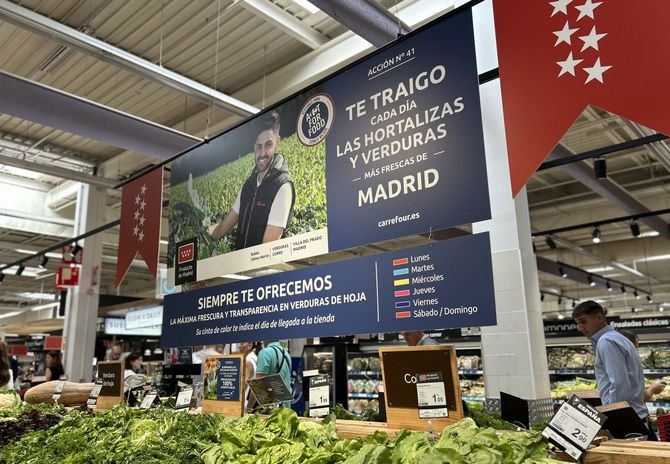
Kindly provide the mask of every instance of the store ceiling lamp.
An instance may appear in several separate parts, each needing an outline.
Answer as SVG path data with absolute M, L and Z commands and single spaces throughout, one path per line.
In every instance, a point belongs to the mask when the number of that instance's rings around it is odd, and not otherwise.
M 25 269 L 25 265 L 22 263 L 20 263 L 17 268 L 15 275 L 18 276 L 19 276 L 23 273 Z
M 574 299 L 572 302 L 572 308 L 574 309 L 576 306 L 576 302 Z
M 559 313 L 558 315 L 558 319 L 561 320 L 562 320 L 566 317 L 563 314 Z
M 70 253 L 71 257 L 75 257 L 82 251 L 82 247 L 77 243 L 75 243 L 69 253 Z
M 638 223 L 636 220 L 632 220 L 630 223 L 630 227 L 631 233 L 634 237 L 639 237 L 640 235 L 640 228 Z
M 637 290 L 635 290 L 634 289 L 633 294 L 635 298 L 636 299 L 640 299 L 640 296 Z
M 596 285 L 596 284 L 593 278 L 589 275 L 587 278 L 587 280 L 590 286 L 593 287 Z
M 3 272 L 1 270 L 0 272 L 0 284 L 3 281 L 5 276 Z
M 543 293 L 541 293 L 541 301 L 544 301 L 545 299 L 545 294 Z
M 552 235 L 548 235 L 545 237 L 545 241 L 549 248 L 552 249 L 556 249 L 557 247 L 556 243 L 554 240 Z
M 592 239 L 593 243 L 600 243 L 601 239 L 601 233 L 600 228 L 599 226 L 595 226 L 592 233 Z
M 566 272 L 564 267 L 561 264 L 558 269 L 560 274 L 562 278 L 567 278 L 568 276 L 567 272 Z
M 649 304 L 653 303 L 653 300 L 651 294 L 648 294 L 646 297 L 647 300 Z
M 607 177 L 607 167 L 606 160 L 602 158 L 597 158 L 594 162 L 594 168 L 595 178 L 598 179 L 606 179 Z
M 621 289 L 622 294 L 626 294 L 627 293 L 626 289 L 624 285 L 621 285 L 620 289 Z
M 48 264 L 49 259 L 46 255 L 42 255 L 40 258 L 38 266 L 41 270 L 42 269 L 46 268 L 47 262 Z
M 558 300 L 558 305 L 561 305 L 563 300 L 561 295 L 560 297 L 559 295 Z
M 610 292 L 613 290 L 611 285 L 609 281 L 606 282 L 606 287 L 609 293 Z

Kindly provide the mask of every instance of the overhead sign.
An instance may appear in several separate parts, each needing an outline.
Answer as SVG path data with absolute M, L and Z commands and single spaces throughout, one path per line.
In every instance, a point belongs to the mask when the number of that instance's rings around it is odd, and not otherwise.
M 56 280 L 54 288 L 57 290 L 63 290 L 72 287 L 79 285 L 79 278 L 80 266 L 61 266 L 57 269 L 56 276 Z
M 104 333 L 110 335 L 123 335 L 146 336 L 161 336 L 161 325 L 155 326 L 145 327 L 134 329 L 126 329 L 126 320 L 123 318 L 105 318 L 104 323 Z
M 125 318 L 125 328 L 130 330 L 139 328 L 157 326 L 162 325 L 162 319 L 163 309 L 161 305 L 153 307 L 136 310 L 126 313 Z
M 491 257 L 489 237 L 486 233 L 461 237 L 432 244 L 369 256 L 228 284 L 165 296 L 162 346 L 197 345 L 319 336 L 330 336 L 363 333 L 377 333 L 457 327 L 496 325 Z
M 299 94 L 220 135 L 176 160 L 172 165 L 168 261 L 175 283 L 185 283 L 318 255 L 342 249 L 490 218 L 490 211 L 471 11 L 464 10 L 411 34 Z M 435 199 L 440 199 L 440 208 L 435 208 Z

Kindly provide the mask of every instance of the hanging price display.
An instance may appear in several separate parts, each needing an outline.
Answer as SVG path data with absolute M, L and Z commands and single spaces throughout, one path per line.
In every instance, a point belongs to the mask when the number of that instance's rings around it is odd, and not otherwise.
M 543 430 L 542 435 L 552 441 L 577 461 L 583 453 L 589 446 L 601 428 L 607 418 L 586 402 L 573 395 L 568 401 L 564 403 L 552 419 L 548 426 Z
M 416 383 L 419 414 L 420 419 L 429 419 L 447 417 L 449 416 L 446 400 L 446 396 L 444 380 L 441 372 L 431 372 L 433 373 L 422 374 L 418 374 Z
M 328 415 L 331 403 L 330 400 L 330 379 L 328 375 L 320 375 L 309 378 L 309 417 L 322 417 Z

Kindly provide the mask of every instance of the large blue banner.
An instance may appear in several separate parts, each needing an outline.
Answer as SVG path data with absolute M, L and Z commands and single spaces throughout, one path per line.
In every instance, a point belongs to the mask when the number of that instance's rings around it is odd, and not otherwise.
M 432 244 L 348 260 L 285 273 L 165 296 L 161 345 L 165 347 L 313 337 L 466 327 L 496 325 L 489 235 L 485 233 L 461 237 Z
M 172 164 L 170 197 L 168 262 L 171 277 L 179 284 L 316 256 L 343 249 L 491 218 L 489 201 L 471 10 L 467 9 L 438 21 L 365 58 L 361 61 L 269 109 L 186 154 Z

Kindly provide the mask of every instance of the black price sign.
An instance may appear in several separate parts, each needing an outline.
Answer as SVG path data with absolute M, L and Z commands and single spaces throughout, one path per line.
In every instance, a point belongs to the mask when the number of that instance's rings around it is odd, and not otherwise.
M 568 401 L 564 403 L 546 428 L 542 432 L 543 436 L 553 442 L 574 459 L 578 460 L 591 443 L 603 425 L 607 418 L 586 402 L 573 395 Z
M 292 401 L 293 398 L 291 392 L 289 391 L 280 374 L 274 374 L 246 381 L 255 396 L 259 404 L 262 405 L 274 404 L 287 401 Z

